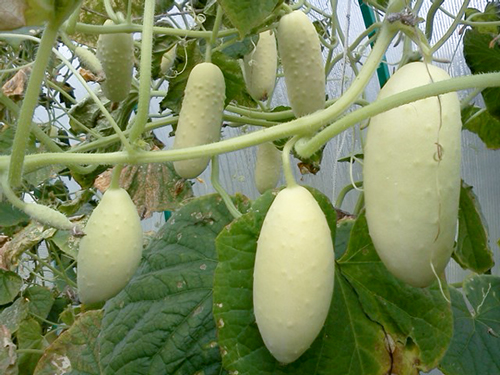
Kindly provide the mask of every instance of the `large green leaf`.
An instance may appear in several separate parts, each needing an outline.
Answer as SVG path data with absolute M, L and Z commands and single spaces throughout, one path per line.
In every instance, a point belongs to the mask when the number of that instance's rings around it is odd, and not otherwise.
M 22 211 L 11 205 L 9 202 L 4 201 L 0 203 L 0 228 L 2 227 L 9 227 L 29 222 L 30 218 Z M 2 228 L 3 232 L 4 228 Z
M 13 272 L 4 270 L 0 268 L 0 305 L 3 305 L 12 302 L 20 291 L 23 281 L 21 277 L 17 274 Z
M 101 323 L 103 312 L 100 310 L 94 310 L 83 314 L 76 321 L 69 329 L 61 334 L 45 351 L 42 357 L 35 368 L 34 375 L 60 375 L 69 373 L 73 375 L 94 375 L 101 374 L 99 364 L 99 349 L 96 345 L 96 339 L 100 331 Z
M 43 341 L 41 325 L 34 318 L 29 318 L 23 321 L 22 321 L 16 334 L 18 349 L 41 350 Z M 18 363 L 20 374 L 32 374 L 35 367 L 42 354 L 35 352 L 25 352 L 18 355 Z
M 493 149 L 500 149 L 500 120 L 492 116 L 489 111 L 475 106 L 467 106 L 462 111 L 462 120 L 464 128 L 478 135 L 488 148 Z
M 440 369 L 447 375 L 500 374 L 500 277 L 487 275 L 480 275 L 468 278 L 464 282 L 463 289 L 465 296 L 458 290 L 450 287 L 453 307 L 454 321 L 454 332 L 451 344 L 440 365 Z
M 23 295 L 29 302 L 29 312 L 37 318 L 42 320 L 46 319 L 51 309 L 55 299 L 52 293 L 48 288 L 38 285 L 34 285 L 25 290 Z
M 482 73 L 494 72 L 499 70 L 500 62 L 500 47 L 496 42 L 489 46 L 495 36 L 488 33 L 483 33 L 476 29 L 470 29 L 465 33 L 464 42 L 464 54 L 466 62 L 473 74 Z M 482 94 L 487 108 L 491 115 L 500 120 L 500 88 L 488 88 L 483 90 Z
M 385 331 L 395 343 L 404 346 L 403 358 L 410 356 L 414 358 L 408 365 L 416 369 L 429 370 L 437 366 L 441 358 L 445 353 L 451 339 L 453 324 L 450 304 L 446 300 L 441 291 L 437 282 L 427 288 L 414 288 L 398 280 L 389 273 L 379 258 L 368 234 L 368 228 L 365 216 L 361 215 L 357 220 L 351 232 L 351 237 L 347 251 L 338 262 L 342 273 L 353 287 L 357 294 L 365 312 L 371 320 L 376 321 L 384 327 Z M 447 285 L 443 280 L 445 294 Z
M 232 23 L 239 31 L 242 36 L 247 34 L 255 27 L 259 26 L 272 13 L 276 6 L 282 2 L 282 0 L 218 0 L 219 4 L 223 7 L 225 13 Z
M 362 309 L 354 291 L 337 269 L 335 280 L 335 287 L 331 309 L 323 330 L 310 348 L 296 361 L 286 366 L 279 364 L 266 349 L 260 335 L 253 312 L 252 286 L 256 244 L 263 221 L 276 193 L 269 191 L 254 202 L 250 211 L 227 227 L 217 238 L 217 249 L 219 256 L 219 264 L 216 270 L 214 289 L 214 316 L 217 322 L 219 342 L 222 351 L 224 367 L 232 373 L 249 374 L 353 374 L 364 374 L 369 375 L 386 374 L 391 367 L 391 358 L 385 344 L 385 337 L 382 327 L 368 318 Z M 313 190 L 313 194 L 323 210 L 332 229 L 332 237 L 335 232 L 335 211 L 325 196 Z M 337 247 L 344 247 L 347 243 L 345 238 L 336 242 Z M 342 230 L 341 236 L 349 237 L 349 230 Z M 346 249 L 334 249 L 340 253 Z
M 478 273 L 483 273 L 491 269 L 494 265 L 493 254 L 488 244 L 488 239 L 485 225 L 477 199 L 472 190 L 472 187 L 462 183 L 460 195 L 459 228 L 457 246 L 453 255 L 454 259 L 464 268 L 470 269 Z
M 198 372 L 205 374 L 221 374 L 221 363 L 212 310 L 213 273 L 217 263 L 215 248 L 215 237 L 233 219 L 219 195 L 209 195 L 191 201 L 173 215 L 162 228 L 157 237 L 146 249 L 140 267 L 124 290 L 106 303 L 102 329 L 99 339 L 103 372 L 107 374 L 193 374 Z M 241 210 L 245 210 L 249 202 L 240 195 L 236 200 Z

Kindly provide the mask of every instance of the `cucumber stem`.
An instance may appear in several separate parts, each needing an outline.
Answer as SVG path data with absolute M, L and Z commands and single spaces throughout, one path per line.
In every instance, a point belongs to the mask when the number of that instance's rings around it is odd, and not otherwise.
M 59 27 L 58 23 L 50 21 L 47 25 L 42 36 L 31 75 L 27 87 L 17 123 L 17 126 L 12 148 L 10 159 L 9 176 L 10 185 L 15 187 L 21 185 L 23 170 L 23 164 L 30 131 L 33 114 L 38 102 L 40 91 L 45 74 L 45 70 L 48 64 L 52 51 L 52 47 L 57 38 Z
M 140 69 L 139 96 L 136 116 L 130 132 L 129 139 L 132 144 L 136 142 L 143 133 L 148 119 L 150 101 L 151 77 L 152 55 L 154 18 L 155 4 L 155 0 L 146 0 L 144 8 L 143 25 L 141 48 Z
M 222 22 L 223 11 L 221 6 L 219 5 L 218 4 L 217 9 L 216 17 L 214 23 L 214 24 L 211 35 L 209 40 L 206 41 L 205 62 L 211 62 L 212 48 L 215 44 L 219 30 L 221 26 Z
M 356 182 L 346 185 L 339 193 L 336 200 L 335 205 L 336 208 L 340 209 L 347 194 L 351 191 L 362 187 L 363 183 L 362 181 L 356 181 Z
M 290 160 L 291 156 L 290 154 L 293 147 L 297 141 L 300 137 L 296 135 L 286 142 L 281 155 L 282 158 L 283 170 L 287 187 L 292 187 L 297 185 L 293 173 Z
M 119 164 L 117 165 L 116 165 L 112 172 L 110 185 L 109 188 L 110 189 L 119 189 L 120 187 L 120 180 L 121 172 L 123 169 L 124 165 L 123 164 Z
M 211 160 L 212 161 L 211 178 L 211 182 L 214 188 L 221 197 L 231 215 L 236 219 L 242 216 L 241 212 L 237 209 L 228 193 L 224 189 L 220 183 L 219 178 L 219 169 L 218 156 L 213 156 Z
M 157 163 L 218 155 L 257 145 L 266 141 L 272 141 L 297 134 L 304 134 L 304 128 L 309 132 L 330 123 L 332 124 L 316 135 L 302 148 L 296 150 L 303 156 L 311 155 L 332 137 L 368 118 L 396 107 L 429 97 L 471 88 L 480 88 L 500 86 L 500 72 L 457 77 L 414 88 L 378 101 L 356 110 L 334 122 L 337 115 L 337 108 L 334 112 L 329 108 L 285 123 L 233 138 L 200 146 L 196 146 L 183 149 L 148 152 L 143 152 L 132 156 L 125 152 L 97 153 L 47 153 L 25 156 L 25 166 L 28 171 L 32 171 L 47 165 L 56 164 L 109 164 L 114 165 L 122 163 L 132 164 L 143 163 Z M 0 156 L 0 171 L 4 171 L 9 167 L 10 156 Z M 108 137 L 102 137 L 102 145 L 110 142 Z M 87 149 L 95 149 L 94 145 Z

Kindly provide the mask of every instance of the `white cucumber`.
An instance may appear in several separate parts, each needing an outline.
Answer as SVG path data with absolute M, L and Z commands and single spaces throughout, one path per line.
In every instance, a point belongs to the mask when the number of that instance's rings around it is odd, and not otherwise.
M 163 75 L 167 74 L 172 67 L 175 61 L 177 48 L 177 45 L 174 45 L 171 49 L 164 53 L 161 59 L 160 70 Z
M 177 149 L 213 143 L 219 140 L 221 128 L 225 97 L 225 84 L 224 77 L 220 69 L 212 63 L 205 62 L 195 66 L 189 76 L 185 91 L 174 140 L 174 148 Z M 209 162 L 210 157 L 200 157 L 202 158 L 191 159 L 174 162 L 174 168 L 179 175 L 184 178 L 194 178 L 200 175 L 206 168 Z
M 27 203 L 23 205 L 23 209 L 25 213 L 35 220 L 43 224 L 49 225 L 55 228 L 63 230 L 71 230 L 74 226 L 71 222 L 65 215 L 58 211 L 49 207 L 40 204 L 34 203 Z
M 262 194 L 267 190 L 275 188 L 280 177 L 281 167 L 282 162 L 281 159 L 281 152 L 276 148 L 272 142 L 266 142 L 258 146 L 256 158 L 255 171 L 255 184 L 259 192 Z
M 105 74 L 105 81 L 101 83 L 101 87 L 105 96 L 111 101 L 115 102 L 119 102 L 125 99 L 130 91 L 132 79 L 134 59 L 134 46 L 132 34 L 122 33 L 116 33 L 114 34 L 104 34 L 100 35 L 97 44 L 97 50 L 96 54 L 102 65 L 103 70 Z M 105 26 L 114 25 L 113 21 L 107 20 L 104 24 Z
M 98 74 L 103 72 L 103 68 L 101 63 L 97 57 L 93 52 L 84 47 L 78 46 L 75 50 L 75 54 L 79 59 L 82 65 L 89 69 L 93 74 Z
M 460 102 L 455 92 L 436 97 L 432 97 L 395 108 L 372 118 L 368 130 L 364 158 L 364 190 L 369 231 L 378 254 L 390 272 L 400 279 L 415 287 L 425 287 L 432 283 L 445 269 L 453 250 L 458 210 L 460 186 L 461 130 Z M 432 82 L 449 79 L 449 75 L 440 68 L 419 62 L 415 62 L 404 66 L 393 75 L 380 92 L 379 100 L 406 90 Z
M 247 89 L 251 96 L 256 100 L 266 100 L 271 96 L 275 86 L 277 67 L 277 49 L 275 36 L 272 31 L 266 31 L 259 34 L 259 39 L 256 46 L 252 52 L 244 56 L 244 75 Z
M 331 302 L 334 279 L 334 255 L 331 234 L 325 215 L 310 192 L 303 187 L 298 185 L 284 189 L 278 193 L 265 218 L 258 240 L 254 271 L 253 294 L 254 311 L 258 327 L 266 347 L 277 360 L 286 364 L 294 361 L 308 349 L 323 327 Z
M 282 17 L 279 23 L 277 35 L 278 39 L 278 48 L 284 70 L 284 74 L 288 97 L 294 114 L 299 117 L 312 113 L 325 107 L 325 74 L 319 39 L 314 26 L 306 14 L 300 11 L 296 10 Z
M 115 295 L 124 288 L 138 267 L 141 257 L 143 245 L 143 233 L 139 217 L 134 204 L 125 189 L 108 189 L 104 194 L 100 202 L 91 215 L 84 230 L 85 235 L 81 240 L 77 260 L 77 281 L 79 297 L 82 303 L 87 304 L 105 301 Z

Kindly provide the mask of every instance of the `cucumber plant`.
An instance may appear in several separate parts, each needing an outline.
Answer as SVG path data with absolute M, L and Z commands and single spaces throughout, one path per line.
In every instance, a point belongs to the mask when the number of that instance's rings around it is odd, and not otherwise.
M 400 0 L 363 2 L 360 8 L 375 21 L 359 34 L 348 22 L 359 10 L 340 2 L 318 5 L 316 1 L 216 2 L 99 2 L 91 12 L 79 2 L 33 2 L 46 10 L 37 17 L 44 25 L 42 35 L 16 32 L 1 35 L 2 91 L 0 95 L 0 173 L 2 180 L 0 207 L 0 282 L 6 286 L 0 293 L 0 328 L 7 360 L 0 363 L 0 373 L 46 374 L 64 371 L 111 374 L 121 373 L 358 374 L 414 373 L 439 368 L 447 375 L 499 373 L 497 335 L 499 280 L 491 244 L 478 203 L 485 199 L 484 192 L 460 183 L 460 150 L 464 169 L 477 162 L 477 173 L 485 166 L 460 143 L 463 128 L 478 134 L 489 148 L 497 145 L 498 90 L 500 75 L 494 65 L 499 21 L 494 3 L 481 10 L 468 8 L 469 1 L 449 13 L 436 1 L 426 10 L 425 3 Z M 441 48 L 457 30 L 463 31 L 466 62 L 473 71 L 456 78 Z M 167 220 L 161 231 L 144 232 L 141 217 L 158 210 Z M 462 280 L 444 272 L 451 257 L 470 275 Z M 112 166 L 117 166 L 110 186 L 95 208 L 96 187 L 103 191 Z M 333 146 L 344 152 L 349 129 L 355 139 L 346 158 L 331 151 Z M 492 203 L 485 206 L 492 234 L 498 233 Z M 74 68 L 80 63 L 94 73 L 107 101 L 99 93 L 94 77 Z M 323 168 L 317 175 L 303 176 L 312 160 Z M 346 162 L 346 179 L 353 182 L 337 192 Z M 439 29 L 432 26 L 453 15 L 456 20 Z M 218 194 L 192 198 L 191 185 L 199 196 L 214 188 Z M 282 164 L 287 187 L 277 186 Z M 482 94 L 487 108 L 471 104 Z M 210 182 L 202 175 L 211 159 Z M 352 80 L 337 91 L 331 89 L 351 76 Z M 383 87 L 375 100 L 376 75 Z M 480 182 L 490 186 L 495 170 Z M 356 189 L 357 202 L 343 199 Z M 391 49 L 398 36 L 402 49 Z M 292 153 L 300 168 L 291 167 Z M 138 65 L 134 75 L 135 47 Z M 285 145 L 280 155 L 275 145 Z

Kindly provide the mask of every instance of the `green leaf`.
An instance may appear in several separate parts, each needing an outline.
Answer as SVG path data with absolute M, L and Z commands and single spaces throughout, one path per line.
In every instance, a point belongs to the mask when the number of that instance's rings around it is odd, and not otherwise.
M 12 205 L 8 202 L 0 202 L 0 227 L 4 227 L 1 230 L 4 231 L 5 227 L 12 227 L 21 224 L 30 222 L 30 217 L 20 210 Z
M 241 68 L 239 63 L 222 52 L 214 52 L 212 55 L 212 62 L 220 68 L 224 76 L 226 87 L 226 94 L 225 105 L 228 105 L 230 102 L 235 101 L 241 105 L 251 107 L 255 106 L 255 103 L 247 91 Z
M 15 134 L 15 128 L 4 123 L 4 124 L 1 125 L 0 130 L 0 155 L 6 155 L 10 154 Z
M 493 254 L 488 244 L 488 239 L 485 224 L 477 198 L 473 192 L 471 187 L 462 182 L 460 194 L 459 227 L 457 246 L 453 254 L 453 258 L 460 264 L 462 268 L 472 270 L 477 273 L 483 273 L 491 269 L 494 265 Z
M 249 36 L 238 42 L 236 35 L 231 35 L 222 39 L 222 43 L 228 43 L 228 45 L 220 51 L 224 53 L 224 54 L 234 59 L 240 59 L 252 51 L 258 40 L 258 36 L 256 35 Z
M 308 350 L 296 361 L 285 366 L 278 363 L 266 349 L 259 332 L 253 312 L 253 271 L 257 241 L 265 216 L 276 195 L 276 191 L 268 191 L 254 202 L 250 211 L 225 228 L 217 238 L 216 244 L 219 260 L 215 275 L 214 290 L 214 315 L 217 325 L 224 367 L 231 373 L 268 375 L 281 374 L 337 374 L 368 375 L 385 374 L 391 369 L 391 357 L 386 348 L 384 331 L 380 325 L 370 320 L 363 310 L 354 291 L 337 268 L 332 305 L 323 330 Z M 326 197 L 317 191 L 310 189 L 325 214 L 331 229 L 335 224 L 335 211 Z M 345 240 L 335 243 L 340 247 L 347 245 Z M 347 232 L 343 229 L 340 235 L 344 236 Z M 342 252 L 346 249 L 335 249 Z
M 277 0 L 218 0 L 228 18 L 229 18 L 231 22 L 239 31 L 241 36 L 247 35 L 251 30 L 264 22 L 271 14 L 278 4 L 279 4 L 283 1 Z
M 19 298 L 14 301 L 14 303 L 0 312 L 0 319 L 1 325 L 5 326 L 9 331 L 13 334 L 18 330 L 21 323 L 24 319 L 28 316 L 29 304 L 24 298 Z
M 22 278 L 17 274 L 13 272 L 5 270 L 0 268 L 0 305 L 4 305 L 9 303 L 13 301 L 19 292 L 22 286 L 23 282 Z
M 412 365 L 426 372 L 437 366 L 441 358 L 445 353 L 452 336 L 452 315 L 450 305 L 444 298 L 437 282 L 427 288 L 414 288 L 400 281 L 390 274 L 379 258 L 368 234 L 368 228 L 365 216 L 361 215 L 357 220 L 351 232 L 351 237 L 347 251 L 338 262 L 342 273 L 353 287 L 357 294 L 365 312 L 370 319 L 382 325 L 385 331 L 395 343 L 399 343 L 406 347 L 407 352 L 403 357 L 412 353 L 416 353 L 417 357 Z
M 51 309 L 55 299 L 51 292 L 48 288 L 37 285 L 33 285 L 27 289 L 24 293 L 24 297 L 29 301 L 29 312 L 37 318 L 42 319 L 46 319 Z
M 90 375 L 101 374 L 99 363 L 99 347 L 95 344 L 100 331 L 102 318 L 103 314 L 102 310 L 92 310 L 81 315 L 75 323 L 66 331 L 61 334 L 45 351 L 42 357 L 35 368 L 34 375 L 60 375 L 70 373 L 73 375 Z
M 463 128 L 468 130 L 478 135 L 488 148 L 493 149 L 500 149 L 500 120 L 490 114 L 488 110 L 473 106 L 467 106 L 462 111 L 462 118 Z
M 466 62 L 473 74 L 482 73 L 494 72 L 499 70 L 500 62 L 500 46 L 496 43 L 490 46 L 494 36 L 488 33 L 482 33 L 475 29 L 470 29 L 465 33 L 464 42 L 464 54 Z M 487 108 L 491 115 L 500 120 L 500 88 L 488 88 L 483 90 L 482 94 Z
M 106 303 L 102 329 L 99 339 L 103 372 L 107 374 L 192 374 L 196 373 L 217 374 L 221 373 L 221 363 L 212 310 L 213 273 L 217 263 L 215 248 L 215 237 L 233 218 L 218 195 L 208 195 L 193 200 L 173 214 L 144 252 L 143 260 L 138 270 L 124 290 Z M 240 210 L 245 211 L 248 204 L 247 199 L 239 196 L 235 200 Z
M 463 290 L 465 295 L 455 288 L 450 288 L 454 319 L 454 332 L 451 344 L 440 365 L 441 371 L 447 375 L 500 374 L 500 277 L 487 275 L 480 275 L 468 278 L 464 281 Z
M 42 343 L 43 339 L 41 326 L 34 318 L 30 318 L 21 322 L 16 335 L 18 344 L 18 349 L 42 349 Z M 42 355 L 38 353 L 20 353 L 18 356 L 18 365 L 21 374 L 32 374 L 37 362 Z
M 0 373 L 4 375 L 18 375 L 17 357 L 16 350 L 16 346 L 12 340 L 10 331 L 3 325 L 0 324 Z

